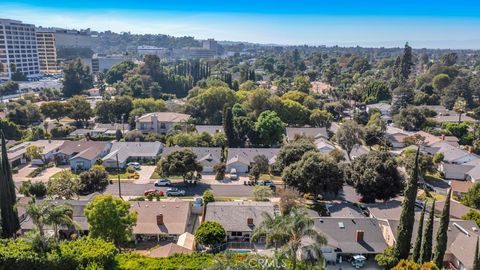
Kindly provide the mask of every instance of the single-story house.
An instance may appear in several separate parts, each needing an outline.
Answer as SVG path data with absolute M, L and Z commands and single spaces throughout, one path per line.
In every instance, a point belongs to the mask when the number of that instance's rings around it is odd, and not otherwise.
M 72 170 L 76 171 L 79 170 L 88 170 L 95 164 L 96 160 L 102 158 L 109 152 L 112 145 L 110 142 L 98 141 L 66 141 L 60 148 L 57 155 L 57 161 L 61 164 L 65 164 L 69 163 Z
M 68 239 L 71 234 L 79 230 L 82 234 L 86 234 L 89 229 L 87 220 L 84 213 L 85 206 L 91 201 L 87 200 L 51 200 L 50 202 L 55 205 L 64 205 L 66 204 L 72 206 L 73 212 L 72 219 L 78 226 L 77 228 L 71 227 L 60 227 L 60 233 L 61 237 Z M 35 228 L 35 226 L 30 216 L 25 213 L 23 220 L 20 225 L 22 233 L 25 233 Z M 53 230 L 50 226 L 46 226 L 46 230 Z M 45 200 L 36 200 L 36 203 L 41 203 Z M 22 206 L 26 207 L 26 204 Z
M 224 132 L 224 130 L 223 126 L 219 125 L 196 125 L 196 131 L 199 133 L 205 132 L 212 136 L 217 133 L 222 132 Z
M 474 186 L 474 183 L 470 181 L 450 181 L 450 185 L 452 190 L 452 192 L 456 197 L 461 198 L 464 194 L 468 192 L 468 190 Z
M 80 138 L 87 137 L 87 135 L 94 137 L 103 133 L 104 132 L 99 131 L 95 131 L 92 129 L 88 129 L 80 128 L 82 129 L 77 129 L 71 132 L 68 136 L 70 138 Z
M 229 148 L 228 153 L 226 165 L 227 165 L 227 172 L 234 168 L 239 173 L 245 173 L 249 172 L 251 165 L 254 161 L 254 157 L 258 156 L 263 155 L 269 160 L 269 164 L 274 164 L 276 157 L 279 152 L 279 148 Z
M 189 249 L 186 248 L 174 243 L 170 243 L 165 245 L 153 248 L 154 249 L 149 250 L 148 255 L 150 257 L 160 258 L 167 257 L 171 256 L 175 254 L 189 254 L 193 253 L 193 250 Z
M 130 125 L 126 123 L 106 123 L 108 124 L 96 123 L 93 129 L 94 133 L 102 134 L 111 136 L 115 136 L 116 135 L 116 131 L 119 130 L 123 133 L 127 133 L 130 129 Z
M 215 165 L 221 162 L 222 153 L 222 149 L 218 147 L 181 147 L 176 146 L 172 147 L 164 147 L 162 150 L 162 156 L 165 156 L 173 152 L 182 150 L 187 149 L 191 150 L 197 157 L 197 160 L 203 167 L 202 173 L 209 173 L 213 172 L 213 169 Z
M 444 142 L 450 145 L 458 148 L 460 147 L 458 138 L 454 136 L 448 136 L 444 135 L 436 136 L 432 134 L 423 131 L 419 131 L 413 134 L 415 135 L 419 135 L 423 137 L 426 145 L 430 146 L 436 143 L 443 142 Z
M 381 253 L 387 246 L 380 226 L 377 220 L 373 218 L 363 217 L 350 217 L 346 218 L 328 217 L 314 218 L 314 225 L 315 229 L 327 238 L 328 244 L 322 248 L 323 256 L 327 262 L 336 262 L 339 256 L 350 256 L 360 254 L 373 258 L 375 254 Z
M 142 131 L 140 132 L 147 133 L 152 132 L 160 134 L 166 134 L 173 129 L 174 124 L 181 124 L 186 122 L 190 119 L 190 115 L 186 114 L 171 112 L 152 112 L 154 113 L 149 113 L 136 118 L 135 121 L 136 125 L 136 129 Z
M 131 206 L 129 211 L 137 213 L 137 222 L 133 229 L 133 234 L 135 237 L 135 242 L 152 239 L 159 241 L 161 237 L 176 239 L 185 232 L 191 231 L 195 224 L 191 224 L 190 218 L 191 210 L 191 202 L 175 199 L 173 200 L 151 201 L 133 201 L 129 202 Z
M 32 165 L 41 165 L 45 162 L 48 162 L 52 160 L 58 151 L 65 141 L 61 140 L 38 140 L 36 141 L 32 141 L 24 142 L 18 145 L 16 145 L 7 150 L 7 154 L 10 162 L 12 166 L 16 166 L 27 162 L 27 158 L 25 155 L 28 147 L 34 145 L 42 149 L 42 154 L 41 158 L 31 160 Z
M 288 141 L 293 141 L 298 137 L 303 136 L 310 137 L 314 139 L 316 139 L 323 138 L 328 139 L 329 135 L 328 137 L 327 129 L 323 127 L 319 128 L 307 127 L 309 128 L 299 128 L 287 127 L 286 130 L 286 136 Z
M 375 110 L 379 110 L 381 114 L 381 117 L 383 120 L 390 121 L 392 120 L 391 109 L 392 106 L 390 104 L 386 103 L 377 103 L 373 104 L 370 104 L 366 105 L 366 109 L 367 113 L 370 113 L 370 111 Z
M 385 221 L 391 219 L 395 219 L 401 216 L 402 209 L 402 202 L 401 198 L 396 198 L 383 202 L 367 204 L 366 206 L 368 210 L 369 216 L 378 220 L 383 220 Z M 422 210 L 418 207 L 414 208 L 416 218 L 419 218 Z
M 222 225 L 226 232 L 228 241 L 249 241 L 252 233 L 256 226 L 258 226 L 264 221 L 263 213 L 267 213 L 273 216 L 276 212 L 274 204 L 270 202 L 240 201 L 230 201 L 228 202 L 214 202 L 210 203 L 206 206 L 205 221 L 215 221 Z
M 334 144 L 328 140 L 322 137 L 320 138 L 315 140 L 314 143 L 319 152 L 327 154 L 328 153 L 334 149 L 336 148 Z
M 447 233 L 448 240 L 447 241 L 447 249 L 444 258 L 445 265 L 456 267 L 453 269 L 471 269 L 473 264 L 476 243 L 479 236 L 479 229 L 475 221 L 469 220 L 450 220 Z M 397 218 L 396 220 L 388 220 L 381 225 L 385 240 L 390 247 L 396 244 L 397 231 L 399 221 Z M 414 224 L 412 239 L 416 239 L 417 235 L 419 223 L 417 219 Z M 438 219 L 434 220 L 433 235 L 436 236 L 440 223 Z M 433 236 L 434 246 L 436 245 L 435 241 L 437 240 Z
M 462 217 L 466 215 L 470 210 L 478 211 L 472 208 L 466 206 L 454 200 L 450 200 L 450 217 L 456 219 L 462 219 Z M 440 216 L 442 212 L 445 205 L 445 200 L 441 201 L 436 201 L 435 206 L 435 214 L 439 216 Z
M 480 158 L 475 154 L 452 145 L 443 141 L 442 141 L 431 144 L 428 148 L 424 150 L 433 155 L 439 152 L 443 153 L 444 157 L 443 161 L 448 163 L 455 164 L 463 164 Z
M 459 122 L 459 115 L 457 114 L 453 115 L 438 115 L 434 117 L 434 119 L 441 127 L 441 124 L 446 123 L 455 123 Z M 464 121 L 475 123 L 478 121 L 464 114 L 462 114 L 461 119 L 462 123 Z
M 472 170 L 475 167 L 471 165 L 461 164 L 453 164 L 442 162 L 439 166 L 439 170 L 444 173 L 444 178 L 448 180 L 466 180 L 468 176 L 468 172 Z
M 127 163 L 133 161 L 139 162 L 143 162 L 151 160 L 155 160 L 160 153 L 163 146 L 161 142 L 118 142 L 114 141 L 110 150 L 110 151 L 103 159 L 103 165 L 108 168 L 115 168 L 117 165 L 117 155 L 118 157 L 119 167 L 125 168 Z

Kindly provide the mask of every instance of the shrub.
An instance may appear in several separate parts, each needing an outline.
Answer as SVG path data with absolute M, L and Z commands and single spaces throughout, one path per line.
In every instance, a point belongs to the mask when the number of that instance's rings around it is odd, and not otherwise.
M 35 252 L 32 246 L 23 240 L 3 239 L 0 242 L 0 264 L 2 270 L 25 270 L 48 269 L 47 262 L 46 258 L 43 256 L 39 256 L 39 254 Z
M 117 260 L 118 268 L 126 270 L 149 269 L 153 270 L 156 269 L 177 269 L 180 267 L 186 270 L 200 270 L 207 269 L 214 263 L 214 255 L 206 253 L 180 254 L 175 254 L 175 255 L 163 258 L 155 258 L 143 256 L 135 253 L 123 253 L 118 255 L 117 256 Z
M 257 201 L 268 201 L 269 198 L 273 196 L 273 192 L 271 188 L 267 186 L 262 186 L 258 185 L 254 187 L 252 192 L 254 197 L 254 200 Z
M 214 202 L 215 200 L 213 193 L 210 191 L 205 191 L 203 194 L 203 200 L 205 204 L 205 205 L 211 202 Z
M 53 138 L 64 138 L 68 136 L 69 134 L 75 130 L 75 127 L 69 126 L 62 126 L 58 127 L 54 127 L 54 128 L 50 130 L 50 132 Z
M 127 172 L 132 174 L 136 172 L 134 171 L 136 171 L 134 167 L 130 166 L 129 165 L 126 169 Z
M 32 183 L 29 188 L 29 193 L 34 196 L 37 197 L 43 197 L 45 196 L 47 192 L 47 188 L 45 184 L 42 182 L 34 182 L 36 183 Z
M 226 233 L 222 225 L 217 222 L 211 221 L 206 221 L 200 225 L 195 233 L 195 238 L 198 243 L 207 246 L 212 247 L 216 245 L 224 242 L 226 237 Z

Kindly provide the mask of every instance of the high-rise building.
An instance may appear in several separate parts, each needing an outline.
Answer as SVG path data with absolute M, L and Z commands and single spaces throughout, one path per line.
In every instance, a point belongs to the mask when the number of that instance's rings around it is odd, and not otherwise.
M 35 26 L 31 24 L 25 24 L 20 21 L 5 19 L 0 19 L 0 61 L 2 64 L 0 67 L 0 79 L 6 80 L 11 78 L 15 71 L 20 72 L 28 78 L 36 77 L 40 75 L 40 71 L 35 30 Z
M 55 44 L 56 37 L 54 29 L 44 28 L 37 28 L 36 33 L 38 53 L 39 62 L 40 66 L 40 71 L 45 74 L 56 74 L 61 72 L 58 66 L 57 61 L 56 42 Z

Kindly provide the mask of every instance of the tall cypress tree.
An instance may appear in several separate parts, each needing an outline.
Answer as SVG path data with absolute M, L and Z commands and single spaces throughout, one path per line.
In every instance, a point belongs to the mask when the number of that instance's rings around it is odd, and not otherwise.
M 427 207 L 426 202 L 424 203 L 424 207 L 422 210 L 418 228 L 417 237 L 415 242 L 414 251 L 413 249 L 412 259 L 417 263 L 421 262 L 420 261 L 421 246 L 423 241 L 422 242 L 423 236 L 423 227 L 425 211 L 426 207 Z
M 236 145 L 236 138 L 233 123 L 233 116 L 231 107 L 225 106 L 223 112 L 223 126 L 225 134 L 227 139 L 228 145 L 230 147 L 235 147 Z
M 473 264 L 473 270 L 480 270 L 479 255 L 479 238 L 477 237 L 475 252 Z
M 435 198 L 433 201 L 431 210 L 425 228 L 423 235 L 423 237 L 420 255 L 420 263 L 423 263 L 431 261 L 432 253 L 432 248 L 433 242 L 432 244 L 433 236 L 434 215 L 435 203 Z
M 439 268 L 443 268 L 443 260 L 445 253 L 447 245 L 448 235 L 447 235 L 449 223 L 450 213 L 450 207 L 451 189 L 449 189 L 443 210 L 441 215 L 439 227 L 436 238 L 436 244 L 433 261 Z
M 10 164 L 7 155 L 6 143 L 5 138 L 3 131 L 2 130 L 0 134 L 1 138 L 1 155 L 0 182 L 0 202 L 1 222 L 0 220 L 1 228 L 1 234 L 2 238 L 8 238 L 13 237 L 20 227 L 18 216 L 15 204 L 16 204 L 15 186 L 14 186 L 12 174 Z
M 418 175 L 418 161 L 420 148 L 418 146 L 415 159 L 415 165 L 410 174 L 411 176 L 406 186 L 404 194 L 405 194 L 398 229 L 397 241 L 394 255 L 399 262 L 402 259 L 407 259 L 409 255 L 415 215 L 414 211 L 415 207 L 415 202 L 417 193 Z

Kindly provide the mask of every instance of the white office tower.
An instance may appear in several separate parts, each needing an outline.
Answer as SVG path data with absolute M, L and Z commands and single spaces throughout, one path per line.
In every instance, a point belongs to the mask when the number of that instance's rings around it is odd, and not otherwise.
M 35 30 L 35 26 L 31 24 L 25 24 L 20 21 L 5 19 L 0 19 L 0 61 L 2 64 L 0 67 L 0 79 L 5 80 L 11 79 L 15 71 L 20 72 L 28 78 L 36 77 L 40 75 L 40 71 Z

